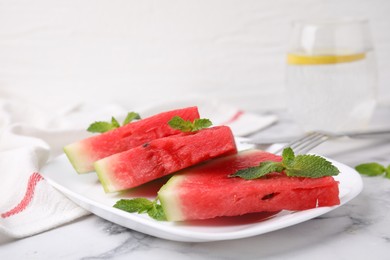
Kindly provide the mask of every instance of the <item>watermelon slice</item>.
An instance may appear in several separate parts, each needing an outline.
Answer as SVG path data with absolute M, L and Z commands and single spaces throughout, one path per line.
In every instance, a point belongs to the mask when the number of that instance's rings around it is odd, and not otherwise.
M 181 133 L 180 131 L 172 129 L 167 122 L 175 116 L 179 116 L 186 120 L 190 120 L 192 121 L 199 118 L 198 107 L 187 107 L 189 108 L 179 109 L 161 113 L 144 119 L 130 123 L 126 125 L 102 134 L 96 135 L 72 144 L 65 146 L 64 150 L 68 158 L 77 172 L 82 173 L 93 171 L 93 163 L 98 160 L 119 152 L 125 151 L 155 139 L 177 134 Z
M 205 164 L 182 171 L 171 178 L 158 192 L 158 196 L 168 221 L 177 221 L 213 218 L 219 216 L 237 216 L 250 213 L 267 211 L 271 212 L 283 210 L 303 210 L 317 207 L 338 205 L 340 203 L 338 195 L 338 184 L 332 177 L 308 178 L 288 177 L 282 173 L 272 173 L 262 178 L 251 180 L 247 180 L 240 178 L 231 178 L 227 176 L 239 170 L 258 165 L 261 161 L 280 161 L 281 157 L 265 152 L 257 150 L 248 150 L 235 155 L 214 160 Z
M 121 153 L 116 154 L 100 160 L 94 163 L 95 168 L 99 178 L 106 192 L 110 192 L 119 191 L 135 187 L 150 181 L 212 158 L 224 155 L 234 154 L 237 152 L 234 138 L 229 127 L 223 126 L 219 126 L 201 130 L 196 132 L 172 136 L 154 140 L 137 147 Z

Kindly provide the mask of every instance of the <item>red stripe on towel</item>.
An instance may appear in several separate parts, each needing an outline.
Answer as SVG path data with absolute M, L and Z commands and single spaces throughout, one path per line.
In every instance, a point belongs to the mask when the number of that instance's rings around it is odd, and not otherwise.
M 222 125 L 226 125 L 232 123 L 237 120 L 238 120 L 240 116 L 244 114 L 244 111 L 240 110 L 238 111 L 228 120 L 221 124 Z
M 39 181 L 43 180 L 43 178 L 39 173 L 35 172 L 30 176 L 30 177 L 28 181 L 27 188 L 26 192 L 23 198 L 18 205 L 9 211 L 1 214 L 1 218 L 6 218 L 11 216 L 17 214 L 22 211 L 28 206 L 32 199 L 34 195 L 35 189 L 36 186 Z

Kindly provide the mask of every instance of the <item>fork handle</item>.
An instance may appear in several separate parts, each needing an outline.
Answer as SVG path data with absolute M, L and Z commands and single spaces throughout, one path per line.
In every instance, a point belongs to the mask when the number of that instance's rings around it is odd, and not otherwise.
M 339 136 L 345 136 L 353 138 L 390 138 L 390 129 L 387 129 L 383 130 L 375 130 L 371 131 L 355 132 L 344 132 L 336 135 Z

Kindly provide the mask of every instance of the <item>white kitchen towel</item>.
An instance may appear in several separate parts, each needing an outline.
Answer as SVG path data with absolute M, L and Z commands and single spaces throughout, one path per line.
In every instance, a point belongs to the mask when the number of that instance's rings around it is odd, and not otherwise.
M 82 104 L 70 105 L 64 108 L 54 109 L 40 108 L 28 102 L 8 98 L 0 100 L 0 232 L 11 237 L 18 238 L 29 236 L 54 228 L 90 213 L 75 204 L 47 183 L 39 173 L 40 168 L 52 158 L 61 154 L 63 146 L 70 143 L 84 138 L 90 135 L 85 129 L 91 122 L 107 120 L 114 116 L 121 120 L 126 114 L 127 110 L 139 112 L 143 118 L 156 113 L 176 108 L 197 105 L 203 118 L 209 118 L 216 125 L 224 124 L 230 126 L 234 134 L 238 136 L 244 136 L 259 130 L 275 122 L 277 118 L 272 115 L 259 115 L 245 112 L 235 108 L 202 98 L 189 99 L 182 101 L 172 101 L 141 108 L 133 108 L 127 109 L 114 105 L 101 106 Z

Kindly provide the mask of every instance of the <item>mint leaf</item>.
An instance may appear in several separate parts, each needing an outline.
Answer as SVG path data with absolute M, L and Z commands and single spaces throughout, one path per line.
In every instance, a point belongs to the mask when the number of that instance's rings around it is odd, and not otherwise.
M 243 178 L 247 180 L 255 179 L 263 176 L 269 173 L 274 172 L 279 172 L 283 171 L 284 168 L 282 164 L 278 162 L 267 161 L 265 162 L 261 162 L 259 166 L 253 167 L 237 171 L 235 174 L 229 175 L 229 177 L 239 177 Z
M 91 124 L 87 129 L 87 131 L 94 133 L 103 133 L 111 130 L 117 128 L 113 126 L 112 123 L 99 121 Z
M 112 116 L 111 123 L 114 128 L 116 128 L 120 127 L 120 125 L 118 121 L 113 117 Z
M 292 160 L 290 165 L 286 166 L 286 170 L 285 171 L 287 176 L 296 177 L 302 177 L 317 178 L 325 176 L 333 176 L 338 175 L 339 171 L 336 167 L 332 165 L 332 163 L 328 161 L 324 158 L 316 155 L 298 155 Z
M 385 170 L 385 178 L 386 178 L 390 179 L 390 166 L 389 164 Z
M 212 126 L 212 122 L 208 119 L 195 119 L 193 123 L 193 130 L 191 131 L 197 131 Z
M 286 175 L 292 177 L 300 177 L 317 178 L 327 176 L 332 176 L 337 175 L 339 171 L 332 163 L 328 161 L 324 158 L 316 155 L 301 155 L 295 156 L 293 151 L 290 147 L 283 149 L 282 158 L 282 162 L 274 162 L 268 161 L 260 163 L 258 166 L 252 167 L 246 169 L 240 170 L 233 174 L 228 177 L 240 177 L 246 179 L 254 179 L 259 178 L 268 174 L 272 172 L 280 172 L 285 171 Z
M 152 218 L 159 221 L 166 220 L 166 218 L 163 209 L 161 205 L 157 203 L 158 199 L 151 201 L 145 198 L 136 198 L 132 199 L 122 199 L 116 202 L 113 207 L 132 213 L 140 213 L 138 214 L 146 213 Z
M 376 176 L 381 175 L 386 172 L 386 175 L 389 175 L 388 174 L 385 167 L 382 165 L 378 163 L 374 162 L 369 162 L 371 163 L 364 163 L 356 166 L 355 169 L 361 174 L 369 176 Z
M 124 121 L 123 120 L 123 125 L 125 125 L 133 121 L 133 120 L 137 120 L 141 119 L 140 115 L 137 113 L 133 112 L 129 112 L 126 117 Z
M 110 122 L 99 121 L 97 122 L 92 123 L 87 129 L 87 131 L 94 133 L 103 133 L 120 127 L 121 126 L 117 119 L 114 117 L 112 117 Z M 140 119 L 140 117 L 138 113 L 133 112 L 129 112 L 126 117 L 124 121 L 122 126 L 127 124 L 131 122 L 132 120 L 136 119 Z
M 153 206 L 153 202 L 145 198 L 136 198 L 134 199 L 122 199 L 116 202 L 114 206 L 116 208 L 132 213 L 136 212 L 139 213 L 143 213 L 148 211 Z
M 193 128 L 192 125 L 193 125 L 191 121 L 187 121 L 182 118 L 178 116 L 174 116 L 168 123 L 171 128 L 182 131 L 183 132 L 191 132 Z
M 291 167 L 293 164 L 295 157 L 295 155 L 291 147 L 288 147 L 284 149 L 282 153 L 282 163 L 287 167 Z
M 370 162 L 361 164 L 355 166 L 355 168 L 360 174 L 372 177 L 373 176 L 379 176 L 384 174 L 384 177 L 388 179 L 390 179 L 390 166 L 389 164 L 386 168 L 384 165 L 374 162 Z
M 166 217 L 164 212 L 162 206 L 159 204 L 154 203 L 152 208 L 147 211 L 148 215 L 152 218 L 159 221 L 166 221 Z
M 182 118 L 178 116 L 174 116 L 168 123 L 171 128 L 182 131 L 183 132 L 194 132 L 211 126 L 212 122 L 208 119 L 195 119 L 193 123 L 189 120 L 185 120 Z

